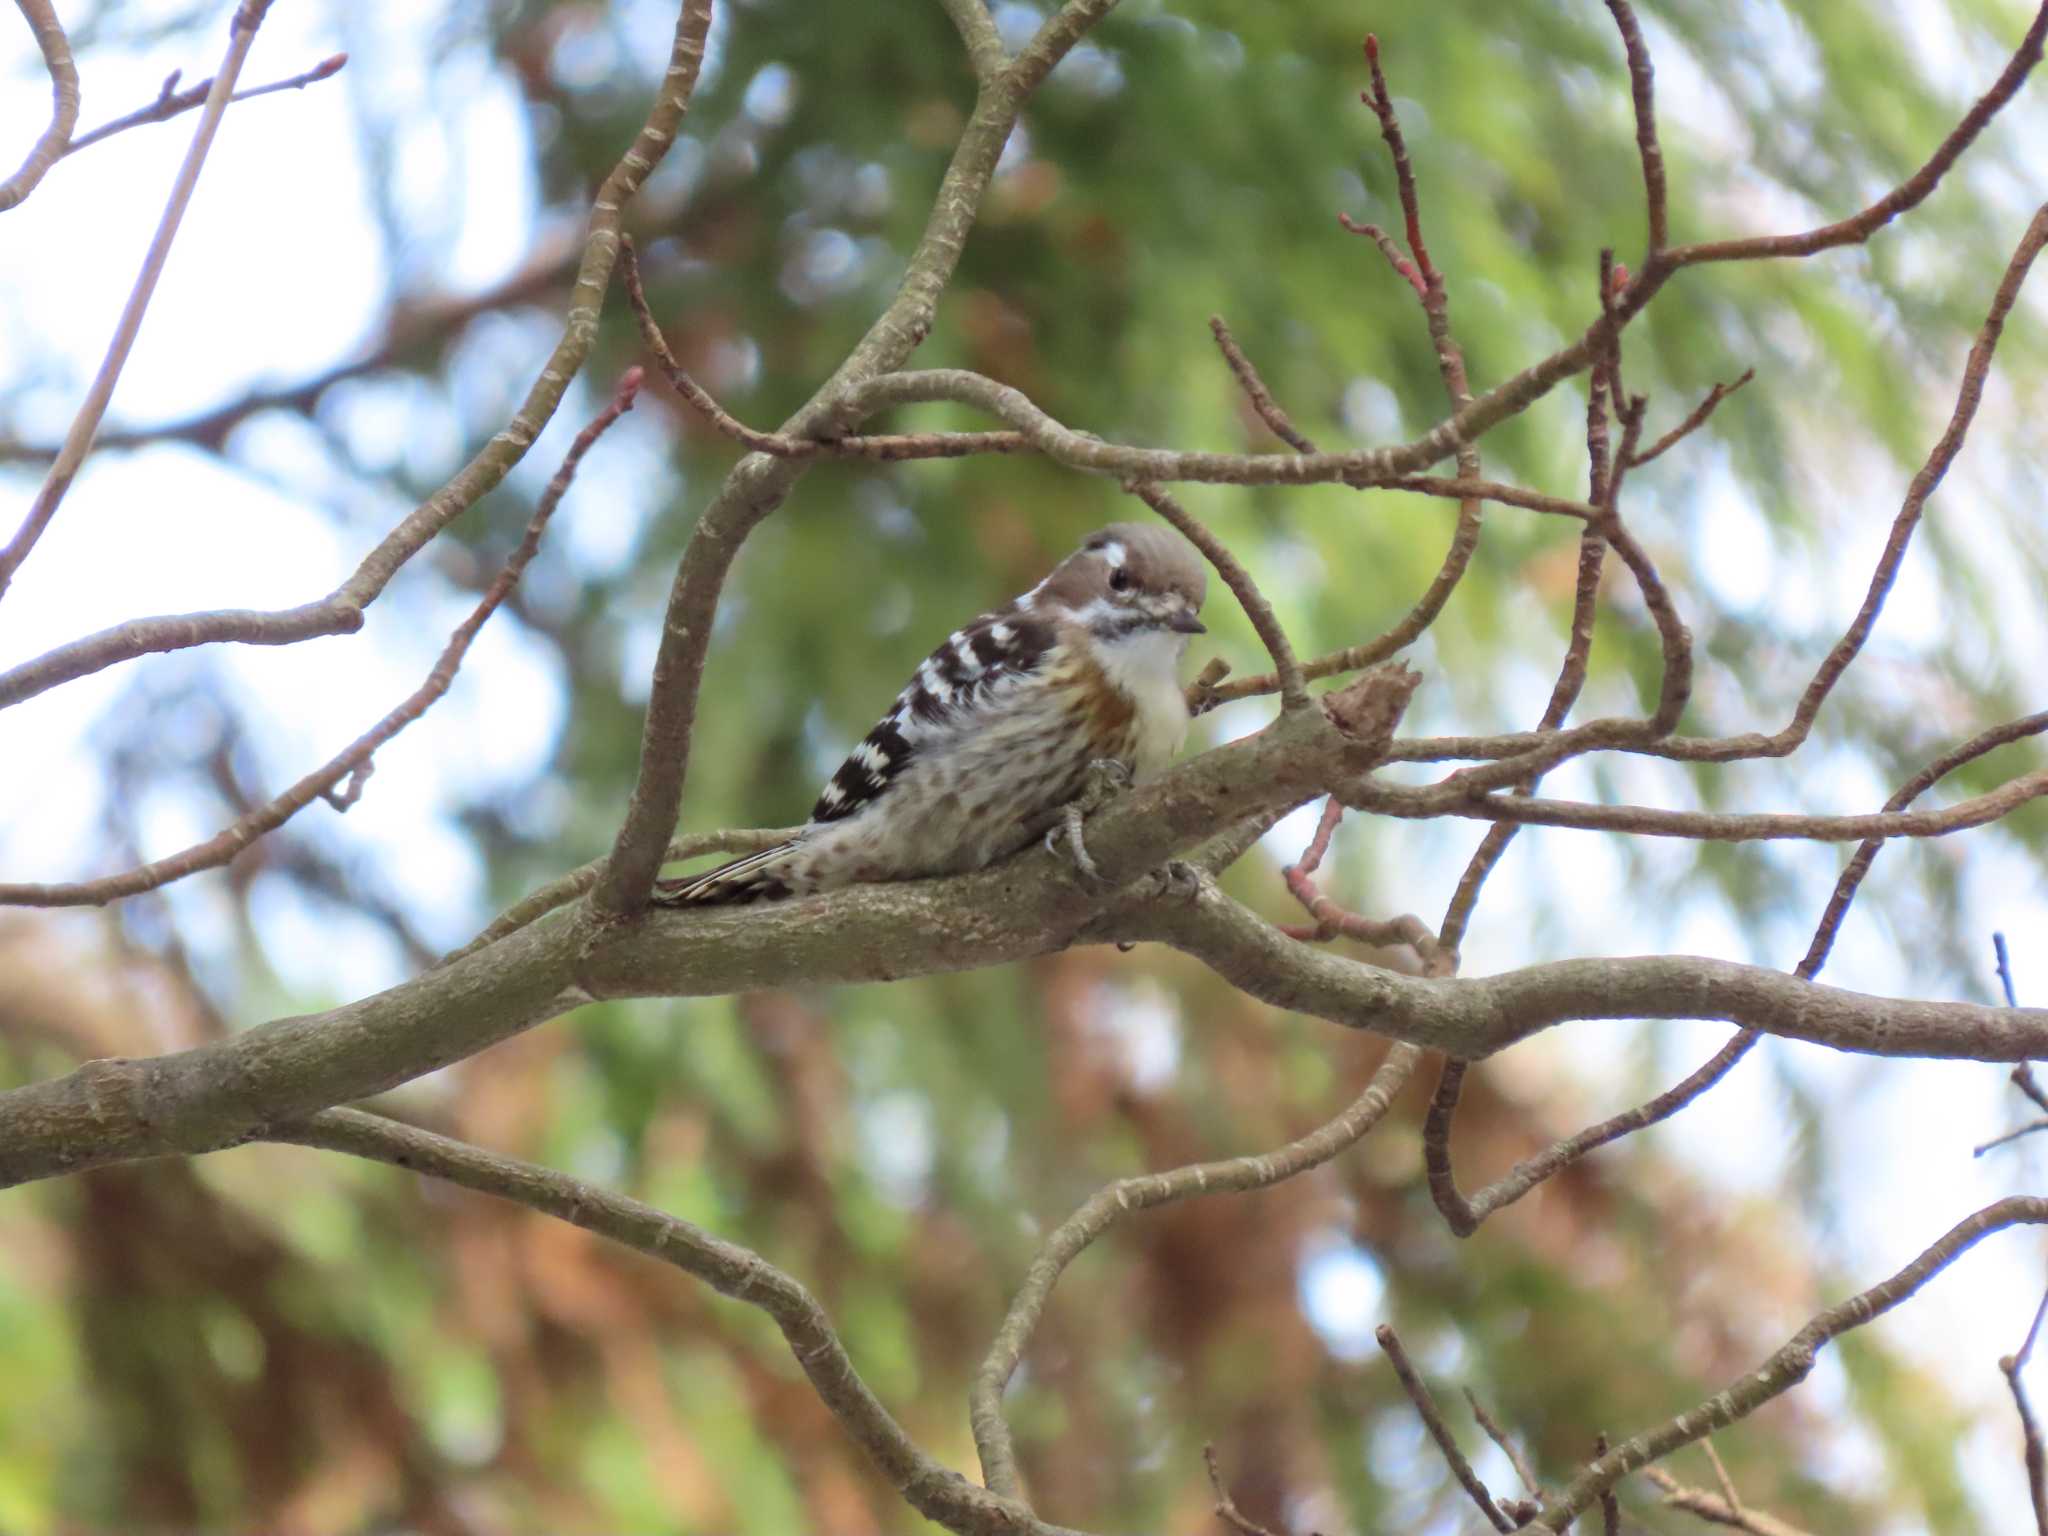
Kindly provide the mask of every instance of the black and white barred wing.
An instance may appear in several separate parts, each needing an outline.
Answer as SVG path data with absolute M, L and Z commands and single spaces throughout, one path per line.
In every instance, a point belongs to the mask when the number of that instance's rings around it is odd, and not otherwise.
M 743 902 L 780 897 L 839 881 L 819 878 L 804 869 L 822 839 L 857 818 L 882 812 L 892 789 L 917 762 L 941 755 L 1003 713 L 1009 697 L 1038 677 L 1058 638 L 1053 623 L 1012 605 L 983 616 L 954 633 L 928 656 L 885 714 L 846 758 L 821 790 L 804 831 L 793 840 L 730 862 L 699 875 L 657 882 L 653 902 L 669 906 Z

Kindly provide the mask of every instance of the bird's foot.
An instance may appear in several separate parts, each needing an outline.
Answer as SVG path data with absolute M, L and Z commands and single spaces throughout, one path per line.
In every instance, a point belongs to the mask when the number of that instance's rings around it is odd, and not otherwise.
M 1083 829 L 1085 819 L 1129 789 L 1133 778 L 1129 766 L 1117 759 L 1103 758 L 1090 762 L 1082 792 L 1060 809 L 1060 818 L 1046 834 L 1045 845 L 1049 851 L 1058 853 L 1063 842 L 1072 864 L 1091 882 L 1100 882 L 1104 879 L 1087 848 Z
M 1173 859 L 1160 867 L 1152 876 L 1158 883 L 1157 898 L 1191 905 L 1200 898 L 1206 877 L 1203 871 L 1185 860 Z

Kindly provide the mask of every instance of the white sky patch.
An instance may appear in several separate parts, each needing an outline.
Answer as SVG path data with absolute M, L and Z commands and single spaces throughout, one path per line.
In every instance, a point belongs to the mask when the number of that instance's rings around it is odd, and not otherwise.
M 1303 1249 L 1296 1282 L 1302 1312 L 1332 1355 L 1341 1360 L 1360 1360 L 1377 1351 L 1374 1331 L 1384 1319 L 1385 1277 L 1377 1262 L 1344 1234 L 1334 1229 L 1312 1236 Z
M 935 1155 L 935 1133 L 930 1102 L 921 1095 L 906 1091 L 888 1092 L 856 1108 L 857 1132 L 861 1163 L 885 1200 L 901 1207 L 914 1207 L 926 1198 Z
M 1117 983 L 1097 987 L 1091 996 L 1088 1017 L 1090 1031 L 1114 1050 L 1132 1089 L 1139 1094 L 1155 1094 L 1167 1088 L 1176 1076 L 1182 1059 L 1182 1034 L 1179 1014 L 1170 995 L 1156 982 L 1149 979 L 1129 984 Z

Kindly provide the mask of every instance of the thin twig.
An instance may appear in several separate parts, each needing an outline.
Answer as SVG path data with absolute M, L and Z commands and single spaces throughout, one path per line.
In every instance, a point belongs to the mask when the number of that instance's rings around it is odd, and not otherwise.
M 653 671 L 636 777 L 605 873 L 590 897 L 589 912 L 598 923 L 619 924 L 643 909 L 683 802 L 711 628 L 732 562 L 752 530 L 780 506 L 802 473 L 803 461 L 749 457 L 734 468 L 695 524 L 672 581 Z M 795 438 L 837 438 L 858 419 L 859 405 L 848 400 L 903 364 L 930 331 L 939 298 L 950 279 L 1002 152 L 1026 102 L 1053 68 L 1113 6 L 1116 0 L 1066 0 L 994 79 L 983 83 L 896 294 L 833 374 L 784 427 Z
M 896 1490 L 920 1513 L 954 1530 L 1014 1530 L 1025 1536 L 1071 1536 L 954 1475 L 915 1443 L 862 1378 L 825 1311 L 802 1283 L 752 1251 L 653 1207 L 557 1172 L 357 1109 L 329 1109 L 299 1122 L 266 1129 L 265 1139 L 315 1147 L 385 1163 L 522 1205 L 587 1230 L 685 1272 L 730 1299 L 758 1309 L 771 1319 L 818 1397 Z
M 88 452 L 134 341 L 240 72 L 268 5 L 245 0 L 230 24 L 230 41 L 138 274 L 99 367 L 67 433 L 57 458 L 47 473 L 16 535 L 0 553 L 0 598 L 54 516 Z
M 1282 707 L 1289 710 L 1307 707 L 1310 702 L 1298 662 L 1289 641 L 1272 608 L 1248 572 L 1221 541 L 1162 487 L 1144 481 L 1126 484 L 1125 490 L 1143 501 L 1199 549 L 1233 593 L 1271 657 L 1281 684 Z
M 630 237 L 621 237 L 620 266 L 625 291 L 644 340 L 664 378 L 716 431 L 750 450 L 793 461 L 839 456 L 889 462 L 1032 451 L 1033 445 L 1019 432 L 954 432 L 808 437 L 753 429 L 731 414 L 685 370 L 675 357 L 646 298 L 635 248 Z
M 2008 1380 L 2022 1428 L 2024 1444 L 2023 1456 L 2038 1536 L 2048 1536 L 2048 1452 L 2044 1452 L 2042 1435 L 2033 1415 L 2021 1377 L 2048 1314 L 2048 1293 L 2044 1293 L 2022 1345 L 2016 1353 L 1999 1360 L 1999 1367 Z
M 1368 781 L 1339 790 L 1348 805 L 1356 809 L 1410 819 L 1456 816 L 1470 819 L 1718 842 L 1773 840 L 1857 841 L 1869 838 L 1938 837 L 1988 824 L 2048 792 L 2048 769 L 2014 778 L 1999 789 L 1938 810 L 1829 816 L 1788 813 L 1719 813 L 1535 798 L 1524 799 L 1432 786 L 1409 789 Z
M 1655 460 L 1706 423 L 1721 402 L 1753 380 L 1756 372 L 1750 367 L 1731 383 L 1716 382 L 1699 404 L 1677 425 L 1658 438 L 1652 445 L 1633 454 L 1628 462 L 1631 468 L 1643 466 Z
M 1458 1482 L 1497 1532 L 1510 1532 L 1515 1526 L 1504 1514 L 1457 1445 L 1428 1388 L 1414 1368 L 1393 1327 L 1384 1324 L 1375 1329 L 1375 1338 L 1390 1362 L 1398 1380 Z
M 1648 253 L 1651 260 L 1669 244 L 1666 175 L 1655 121 L 1652 61 L 1628 0 L 1605 0 L 1622 37 L 1629 69 L 1639 157 L 1645 190 Z
M 1533 1468 L 1525 1454 L 1488 1411 L 1477 1395 L 1468 1385 L 1461 1388 L 1475 1419 L 1488 1436 L 1509 1460 L 1527 1492 L 1540 1495 L 1540 1485 Z
M 1714 1445 L 1711 1437 L 1701 1439 L 1700 1445 L 1714 1472 L 1718 1486 L 1726 1504 L 1739 1515 L 1744 1513 L 1744 1507 L 1731 1478 Z
M 1320 943 L 1340 935 L 1378 946 L 1405 945 L 1413 951 L 1421 968 L 1428 974 L 1449 974 L 1441 962 L 1441 951 L 1437 939 L 1417 917 L 1408 913 L 1389 920 L 1374 920 L 1347 910 L 1325 894 L 1313 879 L 1346 808 L 1333 797 L 1328 798 L 1312 840 L 1299 860 L 1282 870 L 1282 878 L 1290 893 L 1316 921 L 1314 926 L 1305 930 L 1283 927 L 1291 936 Z
M 1756 733 L 1695 743 L 1679 737 L 1651 750 L 1655 755 L 1687 761 L 1725 761 L 1740 757 L 1782 757 L 1803 744 L 1830 692 L 1867 641 L 1895 579 L 1927 503 L 1962 448 L 1975 417 L 2006 320 L 2035 261 L 2048 240 L 2048 204 L 2035 212 L 2010 258 L 1964 368 L 1950 421 L 1911 481 L 1857 613 L 1804 690 L 1786 727 L 1769 736 Z M 2048 11 L 2046 6 L 2029 35 L 2036 43 Z
M 1890 1278 L 1814 1317 L 1766 1361 L 1706 1401 L 1592 1460 L 1563 1492 L 1547 1501 L 1536 1528 L 1558 1533 L 1628 1474 L 1743 1418 L 1803 1381 L 1811 1373 L 1821 1348 L 1841 1334 L 1868 1323 L 1916 1294 L 1929 1280 L 1988 1235 L 2011 1226 L 2048 1224 L 2048 1197 L 2008 1197 L 1967 1217 Z
M 604 869 L 605 859 L 600 856 L 534 890 L 498 916 L 466 944 L 442 957 L 441 964 L 450 964 L 491 945 L 590 891 Z M 721 830 L 673 840 L 666 851 L 664 862 L 680 861 L 709 853 L 749 853 L 790 840 L 799 828 Z
M 49 0 L 15 0 L 34 33 L 51 82 L 52 110 L 49 124 L 16 171 L 0 184 L 0 213 L 19 205 L 33 190 L 54 163 L 65 153 L 80 110 L 81 97 L 78 73 L 70 42 Z
M 1463 1066 L 1448 1062 L 1425 1121 L 1423 1142 L 1431 1192 L 1448 1225 L 1459 1236 L 1469 1235 L 1493 1212 L 1513 1203 L 1590 1152 L 1671 1117 L 1711 1089 L 1756 1045 L 1759 1034 L 1742 1029 L 1687 1078 L 1642 1104 L 1559 1141 L 1517 1164 L 1509 1173 L 1468 1198 L 1457 1190 L 1449 1158 L 1450 1121 L 1463 1077 Z M 2009 743 L 2048 731 L 2048 711 L 1988 729 L 1937 758 L 1910 777 L 1885 803 L 1887 812 L 1901 811 L 1955 770 Z M 1813 980 L 1822 969 L 1843 919 L 1883 845 L 1882 838 L 1864 841 L 1841 872 L 1806 952 L 1792 973 L 1801 980 Z M 1977 1148 L 1977 1155 L 1999 1143 Z
M 1221 1472 L 1213 1443 L 1204 1443 L 1203 1458 L 1214 1497 L 1213 1511 L 1217 1518 L 1241 1536 L 1275 1536 L 1269 1529 L 1251 1520 L 1240 1512 L 1227 1490 Z
M 1694 1515 L 1703 1520 L 1755 1536 L 1810 1536 L 1809 1532 L 1761 1511 L 1732 1505 L 1726 1497 L 1683 1484 L 1660 1467 L 1645 1468 L 1643 1475 L 1659 1489 L 1664 1506 Z M 1602 1498 L 1613 1497 L 1611 1491 Z
M 1021 1487 L 1012 1437 L 1002 1411 L 1002 1393 L 1015 1371 L 1061 1276 L 1073 1260 L 1128 1215 L 1193 1197 L 1265 1189 L 1325 1163 L 1351 1147 L 1378 1125 L 1419 1062 L 1421 1051 L 1399 1043 L 1392 1048 L 1363 1091 L 1335 1118 L 1276 1151 L 1121 1179 L 1097 1191 L 1050 1234 L 1036 1253 L 976 1376 L 970 1395 L 970 1420 L 987 1486 L 999 1493 L 1017 1494 Z
M 125 130 L 169 120 L 203 105 L 213 85 L 211 77 L 183 90 L 176 89 L 180 74 L 174 71 L 165 81 L 156 100 L 73 139 L 64 152 L 66 157 Z M 231 104 L 289 90 L 298 90 L 336 75 L 349 62 L 346 52 L 329 56 L 302 73 L 258 86 L 235 91 L 229 98 Z
M 510 593 L 536 552 L 548 521 L 566 493 L 586 451 L 632 404 L 642 378 L 636 367 L 624 376 L 613 399 L 578 435 L 552 479 L 542 493 L 521 540 L 469 616 L 456 629 L 422 685 L 345 750 L 268 802 L 202 843 L 122 873 L 82 882 L 0 885 L 0 905 L 54 906 L 103 905 L 225 864 L 318 799 L 333 797 L 352 804 L 376 752 L 420 717 L 448 691 L 478 631 Z M 352 780 L 355 792 L 335 797 L 335 786 Z
M 1253 409 L 1272 433 L 1298 452 L 1313 453 L 1318 451 L 1314 442 L 1296 428 L 1285 410 L 1278 404 L 1255 367 L 1236 341 L 1227 324 L 1220 315 L 1212 315 L 1209 322 L 1213 337 L 1229 368 Z
M 1602 1526 L 1603 1536 L 1621 1536 L 1621 1524 L 1618 1498 L 1611 1487 L 1602 1491 L 1599 1499 L 1602 1515 Z M 1596 1459 L 1604 1456 L 1610 1448 L 1605 1433 L 1595 1436 L 1594 1454 Z

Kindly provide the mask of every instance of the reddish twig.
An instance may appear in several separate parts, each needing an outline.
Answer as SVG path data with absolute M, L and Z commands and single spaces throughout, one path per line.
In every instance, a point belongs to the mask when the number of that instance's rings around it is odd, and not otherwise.
M 1425 295 L 1441 286 L 1441 278 L 1430 258 L 1423 235 L 1416 186 L 1405 143 L 1381 66 L 1378 39 L 1370 33 L 1363 44 L 1371 81 L 1370 90 L 1361 93 L 1361 100 L 1375 113 L 1395 171 L 1398 197 L 1404 216 L 1408 244 L 1420 282 L 1417 291 Z
M 1253 364 L 1236 341 L 1227 324 L 1220 315 L 1212 315 L 1209 322 L 1213 337 L 1227 365 L 1253 409 L 1273 434 L 1298 452 L 1313 453 L 1318 451 L 1314 442 L 1295 427 L 1285 410 L 1278 404 Z
M 1376 1340 L 1389 1359 L 1397 1378 L 1456 1479 L 1497 1532 L 1510 1532 L 1516 1527 L 1501 1510 L 1458 1447 L 1429 1390 L 1415 1370 L 1392 1326 L 1382 1325 L 1375 1330 Z
M 163 82 L 156 100 L 73 139 L 64 152 L 67 156 L 124 131 L 169 120 L 203 105 L 213 85 L 211 77 L 181 91 L 176 87 L 182 73 L 174 70 Z M 231 104 L 290 90 L 298 90 L 336 75 L 349 62 L 346 52 L 329 56 L 302 73 L 270 83 L 233 92 L 228 99 Z
M 1676 426 L 1667 432 L 1647 448 L 1635 453 L 1628 462 L 1631 468 L 1648 464 L 1661 456 L 1704 424 L 1723 400 L 1742 388 L 1755 378 L 1755 369 L 1749 368 L 1731 383 L 1716 382 L 1700 403 Z
M 69 40 L 49 0 L 15 0 L 35 35 L 51 83 L 52 105 L 51 121 L 16 171 L 0 183 L 0 213 L 19 205 L 34 189 L 52 165 L 65 154 L 79 113 L 81 97 L 78 73 Z
M 1345 807 L 1333 797 L 1327 800 L 1316 830 L 1301 859 L 1281 872 L 1288 890 L 1316 921 L 1306 929 L 1283 924 L 1283 931 L 1304 941 L 1323 942 L 1340 935 L 1375 945 L 1405 945 L 1414 951 L 1423 969 L 1430 974 L 1444 974 L 1437 939 L 1412 913 L 1380 922 L 1349 911 L 1323 893 L 1312 877 L 1327 853 L 1332 836 L 1343 815 Z
M 1426 298 L 1429 291 L 1428 281 L 1416 265 L 1401 249 L 1395 238 L 1379 225 L 1370 222 L 1356 221 L 1340 210 L 1338 217 L 1341 226 L 1349 232 L 1371 240 L 1380 251 L 1396 274 L 1409 283 L 1419 297 Z
M 57 455 L 14 538 L 0 552 L 0 597 L 4 597 L 14 575 L 47 528 L 87 454 L 136 337 L 231 94 L 267 5 L 244 4 L 231 22 L 229 43 L 139 272 L 100 365 Z
M 1395 172 L 1397 189 L 1417 257 L 1412 262 L 1384 230 L 1338 215 L 1343 227 L 1372 239 L 1395 270 L 1417 293 L 1453 412 L 1464 413 L 1474 404 L 1462 351 L 1451 334 L 1446 287 L 1428 258 L 1422 234 L 1418 192 L 1378 55 L 1376 39 L 1368 38 L 1366 49 L 1373 88 L 1361 96 L 1377 115 Z M 1479 454 L 1470 437 L 1460 436 L 1452 445 L 1458 470 L 1455 483 L 1424 477 L 1402 477 L 1400 487 L 1456 495 L 1461 503 L 1452 541 L 1429 587 L 1396 625 L 1372 640 L 1320 657 L 1305 669 L 1305 677 L 1318 678 L 1377 665 L 1407 647 L 1433 624 L 1468 569 L 1480 537 L 1482 499 L 1520 500 L 1520 494 L 1510 487 L 1481 487 Z M 1216 702 L 1274 690 L 1278 678 L 1253 676 L 1216 692 Z M 1547 503 L 1537 510 L 1562 511 L 1565 505 L 1548 498 L 1533 498 Z M 1492 488 L 1508 493 L 1490 497 Z
M 448 691 L 474 637 L 511 591 L 538 550 L 540 538 L 588 449 L 631 405 L 642 380 L 637 367 L 624 376 L 612 401 L 580 432 L 537 503 L 523 537 L 471 614 L 458 626 L 422 686 L 336 757 L 207 841 L 120 874 L 76 883 L 0 885 L 0 905 L 52 906 L 103 905 L 223 865 L 321 797 L 345 810 L 360 794 L 375 752 L 424 714 Z

